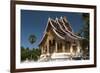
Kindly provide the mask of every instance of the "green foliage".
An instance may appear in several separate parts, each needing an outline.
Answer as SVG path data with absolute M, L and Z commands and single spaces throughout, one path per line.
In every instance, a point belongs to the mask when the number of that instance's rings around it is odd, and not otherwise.
M 27 60 L 25 59 L 37 61 L 40 55 L 40 49 L 36 48 L 31 49 L 27 48 L 21 47 L 21 61 Z M 29 37 L 29 39 L 28 39 L 31 44 L 34 44 L 36 41 L 36 36 L 33 34 L 32 33 Z
M 40 49 L 36 48 L 38 49 L 34 48 L 32 50 L 28 48 L 21 47 L 21 61 L 25 61 L 26 59 L 31 60 L 37 61 L 39 59 L 40 53 Z
M 76 33 L 78 36 L 84 37 L 84 39 L 83 39 L 81 44 L 83 49 L 82 48 L 83 52 L 83 56 L 86 57 L 87 55 L 89 59 L 89 14 L 87 13 L 83 13 L 82 16 L 84 22 L 83 26 L 80 30 L 80 31 Z M 87 48 L 88 48 L 88 49 L 87 50 Z
M 89 14 L 83 14 L 84 23 L 83 30 L 84 34 L 83 37 L 85 37 L 88 41 L 89 39 Z
M 21 47 L 21 61 L 26 60 L 26 59 L 28 56 L 27 50 L 25 49 L 23 48 L 25 47 Z
M 77 35 L 83 37 L 89 41 L 89 14 L 87 13 L 83 13 L 82 16 L 84 22 L 83 26 L 80 30 L 80 31 L 76 33 Z

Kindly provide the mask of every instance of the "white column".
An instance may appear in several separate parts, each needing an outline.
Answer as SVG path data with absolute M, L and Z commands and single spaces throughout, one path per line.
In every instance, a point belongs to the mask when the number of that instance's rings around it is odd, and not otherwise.
M 77 55 L 79 56 L 81 53 L 81 46 L 79 41 L 78 40 L 77 47 Z
M 45 50 L 43 46 L 41 47 L 42 49 L 42 54 L 44 54 Z
M 41 54 L 43 54 L 44 53 L 43 48 L 42 46 L 41 48 Z
M 73 55 L 73 51 L 72 42 L 70 45 L 70 52 L 71 56 L 70 59 L 72 60 Z
M 55 52 L 57 52 L 57 42 L 55 42 Z
M 47 43 L 47 52 L 49 55 L 49 40 Z
M 65 52 L 65 43 L 63 43 L 62 48 L 63 52 Z
M 71 43 L 70 49 L 70 53 L 73 54 L 73 50 L 72 45 Z
M 77 47 L 77 53 L 80 53 L 81 45 L 80 47 L 80 42 L 78 40 Z

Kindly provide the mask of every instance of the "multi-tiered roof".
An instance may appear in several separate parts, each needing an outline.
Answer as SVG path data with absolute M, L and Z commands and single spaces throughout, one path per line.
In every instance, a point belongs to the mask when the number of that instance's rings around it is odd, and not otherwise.
M 51 18 L 48 18 L 48 22 L 44 32 L 44 34 L 40 42 L 40 45 L 42 43 L 45 38 L 47 30 L 49 30 L 50 26 L 52 29 L 52 30 L 60 39 L 69 41 L 73 42 L 73 41 L 82 39 L 82 37 L 80 37 L 74 34 L 73 30 L 70 23 L 68 21 L 66 17 L 60 17 L 60 19 L 56 18 L 55 20 Z

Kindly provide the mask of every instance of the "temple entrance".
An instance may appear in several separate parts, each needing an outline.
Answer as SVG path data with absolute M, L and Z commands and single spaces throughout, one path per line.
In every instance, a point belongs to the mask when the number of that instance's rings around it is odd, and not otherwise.
M 51 41 L 50 39 L 49 41 L 49 53 L 53 53 L 54 52 L 55 44 L 55 40 Z
M 58 43 L 58 51 L 56 52 L 62 52 L 62 43 Z
M 73 53 L 77 53 L 77 46 L 75 46 L 77 45 L 73 46 Z
M 65 45 L 65 52 L 70 52 L 70 48 L 71 44 L 70 42 L 66 42 Z

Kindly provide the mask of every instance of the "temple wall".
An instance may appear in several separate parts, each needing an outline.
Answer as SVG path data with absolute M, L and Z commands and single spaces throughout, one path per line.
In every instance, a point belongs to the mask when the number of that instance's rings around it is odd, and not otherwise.
M 46 55 L 44 56 L 49 55 L 55 53 L 66 53 L 67 55 L 67 53 L 74 56 L 75 55 L 80 53 L 80 50 L 81 46 L 79 41 L 76 41 L 75 45 L 76 44 L 75 48 L 73 45 L 73 43 L 68 41 L 59 39 L 60 38 L 55 35 L 55 33 L 54 35 L 52 31 L 50 31 L 46 33 L 47 35 L 45 36 L 48 36 L 44 39 L 46 39 L 44 43 L 42 44 L 40 48 L 42 49 L 41 51 L 41 55 L 42 54 Z M 52 44 L 54 39 L 54 41 L 55 41 L 53 46 Z

